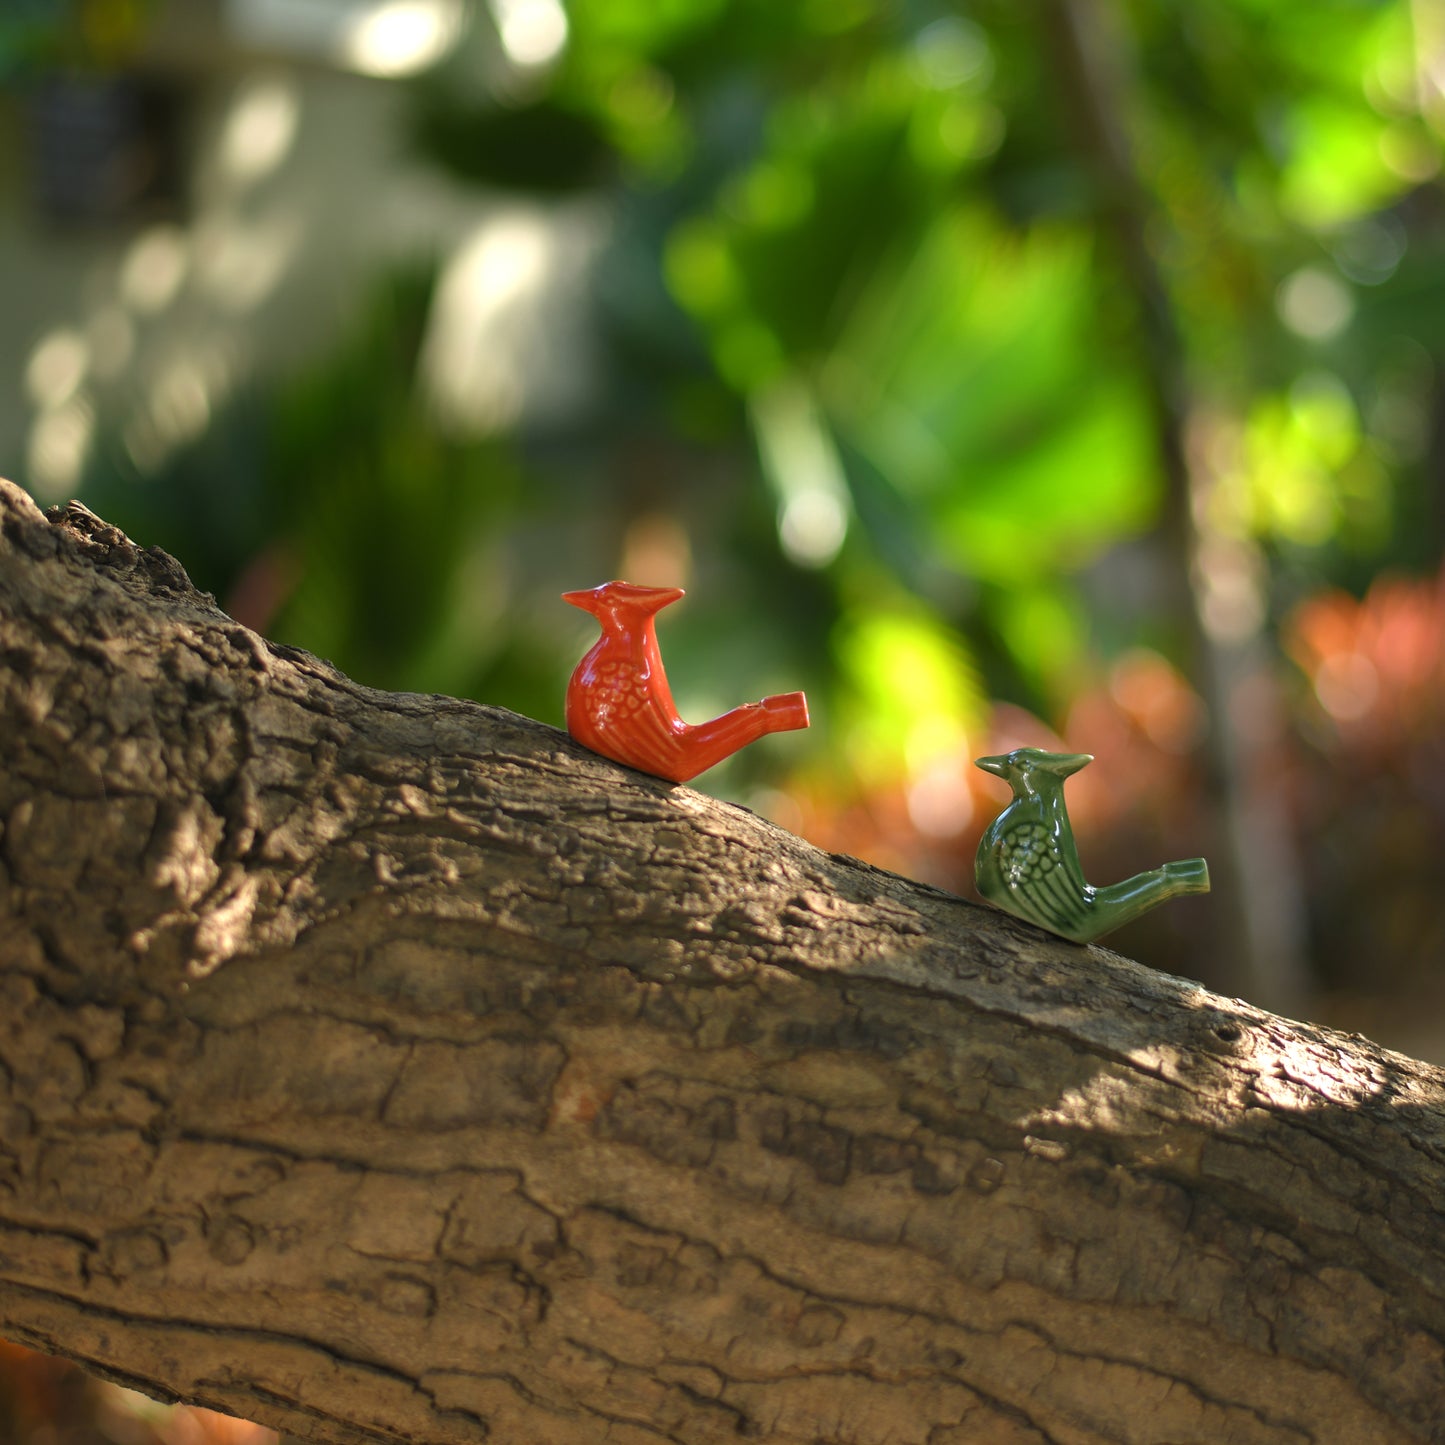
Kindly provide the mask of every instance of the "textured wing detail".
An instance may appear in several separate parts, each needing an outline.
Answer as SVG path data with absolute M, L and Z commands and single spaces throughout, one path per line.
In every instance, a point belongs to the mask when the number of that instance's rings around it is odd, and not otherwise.
M 1045 827 L 1038 822 L 1020 822 L 1004 832 L 999 841 L 999 850 L 1001 870 L 1010 887 L 1020 887 L 1053 871 L 1060 864 L 1058 849 Z
M 577 741 L 606 757 L 657 775 L 675 779 L 685 726 L 671 715 L 671 699 L 661 682 L 664 700 L 659 698 L 659 682 L 633 658 L 613 654 L 603 645 L 587 655 L 574 672 L 567 691 L 566 718 L 568 731 Z
M 1075 930 L 1087 914 L 1087 902 L 1069 878 L 1057 840 L 1048 828 L 1036 821 L 1021 821 L 1002 833 L 998 843 L 998 866 L 1004 882 L 1016 899 L 1029 910 L 1034 920 L 1055 931 Z

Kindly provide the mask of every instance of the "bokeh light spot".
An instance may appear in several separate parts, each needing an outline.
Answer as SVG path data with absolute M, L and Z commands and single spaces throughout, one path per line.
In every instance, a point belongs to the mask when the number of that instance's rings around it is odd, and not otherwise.
M 195 266 L 198 286 L 222 309 L 235 315 L 255 308 L 274 291 L 299 244 L 298 226 L 284 217 L 274 217 L 268 221 L 255 223 L 223 223 L 198 229 L 195 241 Z
M 1263 623 L 1265 613 L 1260 574 L 1260 561 L 1255 548 L 1242 540 L 1216 535 L 1206 538 L 1199 552 L 1198 565 L 1201 584 L 1201 618 L 1208 635 L 1221 642 L 1238 642 L 1255 634 Z
M 835 560 L 846 537 L 850 509 L 847 485 L 832 438 L 807 385 L 795 377 L 779 382 L 752 398 L 751 411 L 765 473 L 779 500 L 778 524 L 781 549 L 795 565 L 818 569 Z
M 1202 736 L 1207 721 L 1203 703 L 1178 672 L 1158 653 L 1146 648 L 1133 648 L 1119 658 L 1109 673 L 1109 693 L 1113 700 L 1155 746 L 1174 754 L 1186 754 Z
M 395 78 L 415 74 L 436 64 L 452 49 L 460 33 L 462 12 L 455 0 L 393 0 L 373 7 L 350 24 L 343 46 L 343 62 L 361 73 L 382 78 Z
M 1331 339 L 1344 330 L 1354 316 L 1354 302 L 1344 283 L 1320 267 L 1304 267 L 1292 274 L 1280 287 L 1276 301 L 1278 314 L 1285 325 L 1296 334 L 1306 339 L 1321 341 Z
M 250 81 L 239 91 L 224 125 L 219 144 L 220 162 L 225 172 L 235 180 L 252 183 L 278 168 L 292 149 L 299 128 L 300 102 L 297 88 L 284 78 L 271 76 Z
M 94 430 L 94 412 L 89 400 L 82 394 L 73 397 L 61 406 L 44 411 L 33 422 L 28 441 L 26 460 L 30 487 L 41 501 L 59 501 L 76 487 L 87 457 Z
M 1372 709 L 1380 694 L 1379 674 L 1370 659 L 1357 651 L 1342 651 L 1327 656 L 1320 665 L 1314 679 L 1314 688 L 1320 704 L 1337 722 L 1357 722 Z
M 964 769 L 973 766 L 965 760 L 968 750 L 965 743 L 959 750 L 936 758 L 910 782 L 906 796 L 908 818 L 918 832 L 929 838 L 943 840 L 954 838 L 966 832 L 974 818 L 975 806 L 971 780 Z
M 569 24 L 566 13 L 558 0 L 492 0 L 492 11 L 502 48 L 513 65 L 523 69 L 537 69 L 554 63 L 562 53 L 569 37 Z
M 846 537 L 847 510 L 842 499 L 825 489 L 813 488 L 800 491 L 789 497 L 779 513 L 779 537 L 785 554 L 798 565 L 813 568 L 825 566 L 837 556 Z
M 150 388 L 149 406 L 152 422 L 161 441 L 171 447 L 192 441 L 203 432 L 210 421 L 212 406 L 211 390 L 202 366 L 196 358 L 176 358 L 161 370 Z
M 704 221 L 680 228 L 669 241 L 666 254 L 667 277 L 675 294 L 688 308 L 715 316 L 741 300 L 742 282 L 732 256 L 717 228 Z
M 977 24 L 960 16 L 949 16 L 930 23 L 919 32 L 913 47 L 914 65 L 924 83 L 938 89 L 951 89 L 961 87 L 984 88 L 992 77 L 994 66 L 992 51 L 985 33 Z
M 1378 144 L 1381 159 L 1387 168 L 1402 179 L 1417 184 L 1422 184 L 1434 178 L 1442 168 L 1439 142 L 1433 140 L 1414 125 L 1400 123 L 1389 127 L 1382 132 Z
M 59 407 L 74 394 L 84 379 L 90 362 L 90 347 L 80 333 L 70 328 L 61 328 L 48 333 L 33 350 L 26 368 L 24 381 L 27 395 L 35 406 L 44 408 Z
M 773 161 L 764 161 L 753 168 L 725 197 L 725 205 L 743 222 L 759 228 L 776 230 L 797 224 L 806 218 L 814 203 L 814 187 L 810 175 L 801 166 Z
M 120 297 L 132 309 L 145 315 L 163 311 L 176 297 L 185 278 L 189 263 L 188 244 L 184 233 L 175 225 L 163 224 L 148 229 L 133 242 L 121 264 L 119 280 Z

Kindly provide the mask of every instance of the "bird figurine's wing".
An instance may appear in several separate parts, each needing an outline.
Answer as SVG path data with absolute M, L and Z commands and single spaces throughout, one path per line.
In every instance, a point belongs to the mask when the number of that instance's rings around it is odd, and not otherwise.
M 1089 912 L 1089 893 L 1075 852 L 1063 848 L 1056 832 L 1037 819 L 1025 816 L 1001 829 L 997 841 L 997 864 L 1004 883 L 1042 925 L 1067 936 L 1077 931 Z
M 652 673 L 639 673 L 636 662 L 623 654 L 605 655 L 587 657 L 575 672 L 567 706 L 569 731 L 588 747 L 629 765 L 647 768 L 645 760 L 654 759 L 658 765 L 672 762 L 686 728 L 672 711 L 670 694 Z

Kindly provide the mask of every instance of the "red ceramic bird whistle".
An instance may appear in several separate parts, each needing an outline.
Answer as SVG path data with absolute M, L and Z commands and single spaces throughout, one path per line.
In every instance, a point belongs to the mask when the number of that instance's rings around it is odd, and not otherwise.
M 655 632 L 656 613 L 685 595 L 681 588 L 658 588 L 613 581 L 591 589 L 564 593 L 562 599 L 596 616 L 603 633 L 572 674 L 566 696 L 566 727 L 574 740 L 601 755 L 678 783 L 691 779 L 767 733 L 804 729 L 810 724 L 803 692 L 775 695 L 736 708 L 709 722 L 690 726 L 678 716 L 665 675 Z

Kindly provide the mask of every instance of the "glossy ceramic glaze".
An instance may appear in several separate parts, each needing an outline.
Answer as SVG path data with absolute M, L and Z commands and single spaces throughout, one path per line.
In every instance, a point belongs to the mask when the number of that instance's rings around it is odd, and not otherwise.
M 976 759 L 976 766 L 1007 781 L 1014 797 L 983 834 L 975 862 L 978 893 L 1001 909 L 1076 942 L 1088 943 L 1127 923 L 1158 904 L 1176 896 L 1209 892 L 1208 867 L 1203 857 L 1171 863 L 1108 887 L 1095 888 L 1085 882 L 1063 794 L 1063 781 L 1093 760 L 1092 755 L 1052 753 L 1033 748 L 1018 748 L 1007 754 Z
M 603 634 L 573 672 L 566 695 L 566 721 L 569 734 L 582 745 L 609 758 L 671 781 L 683 782 L 712 767 L 747 744 L 768 733 L 807 728 L 809 721 L 806 700 L 801 691 L 773 696 L 737 708 L 709 722 L 691 726 L 678 717 L 662 664 L 655 631 L 656 612 L 685 596 L 681 588 L 654 588 L 615 580 L 592 589 L 561 594 L 564 600 L 595 615 Z

